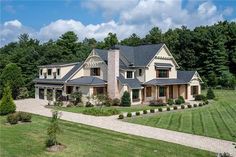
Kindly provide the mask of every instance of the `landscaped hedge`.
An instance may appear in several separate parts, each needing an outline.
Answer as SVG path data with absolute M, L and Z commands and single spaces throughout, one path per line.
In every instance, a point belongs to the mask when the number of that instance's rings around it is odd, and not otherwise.
M 140 114 L 140 112 L 138 110 L 136 113 L 136 116 L 139 116 Z
M 166 107 L 168 108 L 165 110 L 170 111 L 170 107 Z
M 155 109 L 150 109 L 150 113 L 155 113 Z
M 101 116 L 108 116 L 115 115 L 120 113 L 118 110 L 113 108 L 114 109 L 107 109 L 97 108 L 93 107 L 95 108 L 89 108 L 84 110 L 83 113 L 84 114 L 88 115 Z
M 143 114 L 147 114 L 147 110 L 143 110 Z
M 130 113 L 127 113 L 127 117 L 132 117 L 132 113 L 128 112 Z
M 124 119 L 124 115 L 122 114 L 120 114 L 118 118 L 119 119 Z

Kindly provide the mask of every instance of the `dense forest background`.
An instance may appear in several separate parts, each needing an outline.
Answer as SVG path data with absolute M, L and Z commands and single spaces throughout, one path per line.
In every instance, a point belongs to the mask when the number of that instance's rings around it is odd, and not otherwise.
M 109 49 L 113 45 L 118 44 L 134 46 L 138 45 L 147 44 L 165 43 L 175 58 L 182 70 L 198 70 L 204 81 L 204 86 L 209 86 L 214 87 L 218 86 L 230 88 L 234 88 L 236 83 L 235 79 L 236 71 L 236 23 L 225 21 L 209 26 L 202 26 L 190 29 L 184 26 L 180 28 L 173 29 L 163 32 L 157 27 L 152 28 L 146 36 L 142 38 L 135 34 L 132 34 L 126 39 L 119 41 L 114 33 L 109 33 L 103 41 L 97 41 L 93 38 L 85 38 L 81 43 L 78 39 L 79 37 L 73 32 L 67 32 L 54 41 L 50 40 L 45 43 L 41 43 L 39 40 L 30 38 L 27 34 L 20 35 L 18 42 L 11 42 L 0 49 L 0 96 L 1 98 L 3 86 L 7 82 L 11 82 L 14 95 L 14 99 L 23 92 L 28 92 L 30 96 L 34 96 L 34 83 L 31 81 L 38 76 L 38 70 L 37 66 L 40 65 L 62 62 L 72 62 L 83 61 L 89 54 L 93 48 Z

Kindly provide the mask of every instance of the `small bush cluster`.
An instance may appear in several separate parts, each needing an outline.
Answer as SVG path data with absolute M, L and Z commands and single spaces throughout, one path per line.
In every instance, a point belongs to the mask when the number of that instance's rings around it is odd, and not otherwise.
M 154 100 L 150 101 L 149 107 L 150 106 L 165 106 L 166 105 L 163 100 L 164 99 L 156 99 L 158 100 Z
M 120 99 L 116 98 L 112 100 L 112 106 L 119 106 L 121 103 Z
M 128 112 L 127 115 L 127 117 L 132 117 L 132 113 Z
M 158 108 L 158 111 L 161 112 L 164 110 L 162 108 Z
M 207 99 L 204 95 L 200 94 L 195 96 L 195 101 L 207 100 L 205 99 Z
M 166 107 L 168 108 L 165 110 L 170 111 L 170 107 Z
M 168 105 L 173 105 L 174 104 L 174 100 L 172 99 L 168 99 L 167 102 Z
M 94 106 L 91 102 L 87 101 L 89 102 L 86 102 L 85 107 L 94 107 Z
M 143 114 L 147 114 L 147 110 L 143 110 Z
M 183 102 L 179 99 L 176 99 L 175 102 L 176 105 L 179 105 Z
M 209 101 L 207 100 L 203 102 L 207 105 L 208 103 L 209 105 Z
M 30 113 L 22 112 L 16 112 L 14 113 L 8 114 L 7 117 L 7 122 L 11 124 L 16 124 L 19 122 L 17 121 L 26 122 L 31 122 L 31 115 Z
M 155 109 L 150 109 L 150 113 L 155 113 Z
M 181 109 L 185 109 L 185 106 L 183 105 L 181 105 Z
M 90 109 L 85 109 L 83 112 L 83 114 L 98 116 L 108 116 L 115 115 L 120 113 L 118 110 L 113 108 L 114 109 L 107 109 L 107 110 L 100 108 L 88 108 Z
M 122 114 L 120 114 L 118 118 L 119 119 L 124 119 L 124 115 Z
M 176 106 L 174 106 L 173 109 L 176 110 L 179 108 Z
M 63 106 L 63 102 L 61 101 L 55 101 L 53 105 L 56 106 L 60 107 Z
M 193 107 L 197 107 L 197 104 L 194 104 Z
M 188 104 L 187 106 L 188 108 L 192 108 L 192 105 Z
M 198 106 L 201 107 L 204 105 L 201 103 L 200 102 Z
M 140 112 L 138 110 L 136 113 L 136 116 L 139 116 L 140 114 Z

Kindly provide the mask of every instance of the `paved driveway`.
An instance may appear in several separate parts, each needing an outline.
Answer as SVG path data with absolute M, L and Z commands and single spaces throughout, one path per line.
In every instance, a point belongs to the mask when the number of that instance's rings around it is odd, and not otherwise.
M 163 129 L 129 123 L 117 120 L 117 116 L 103 117 L 98 117 L 68 112 L 62 111 L 62 115 L 61 119 L 73 122 L 80 123 L 88 125 L 106 129 L 119 132 L 155 139 L 183 145 L 210 151 L 218 153 L 221 152 L 228 152 L 232 154 L 232 155 L 236 157 L 236 150 L 232 144 L 233 142 L 222 140 L 201 136 L 184 133 Z M 51 110 L 44 107 L 47 103 L 47 101 L 42 100 L 28 99 L 23 100 L 19 100 L 15 101 L 17 106 L 17 111 L 23 111 L 32 113 L 48 117 L 51 117 Z

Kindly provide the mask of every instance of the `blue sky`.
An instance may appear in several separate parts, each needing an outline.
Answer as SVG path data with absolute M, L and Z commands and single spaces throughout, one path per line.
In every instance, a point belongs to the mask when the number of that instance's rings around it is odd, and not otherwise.
M 216 22 L 223 20 L 236 21 L 236 0 L 154 0 L 88 0 L 90 1 L 61 0 L 0 0 L 1 6 L 1 21 L 0 25 L 1 45 L 2 46 L 12 41 L 16 41 L 19 34 L 24 33 L 28 33 L 32 37 L 36 38 L 42 41 L 46 41 L 50 39 L 56 39 L 64 32 L 71 30 L 78 34 L 80 40 L 86 37 L 102 40 L 109 32 L 117 33 L 118 38 L 122 39 L 129 36 L 133 32 L 142 37 L 153 27 L 156 26 L 160 27 L 163 31 L 185 25 L 191 28 L 201 25 L 211 25 Z

